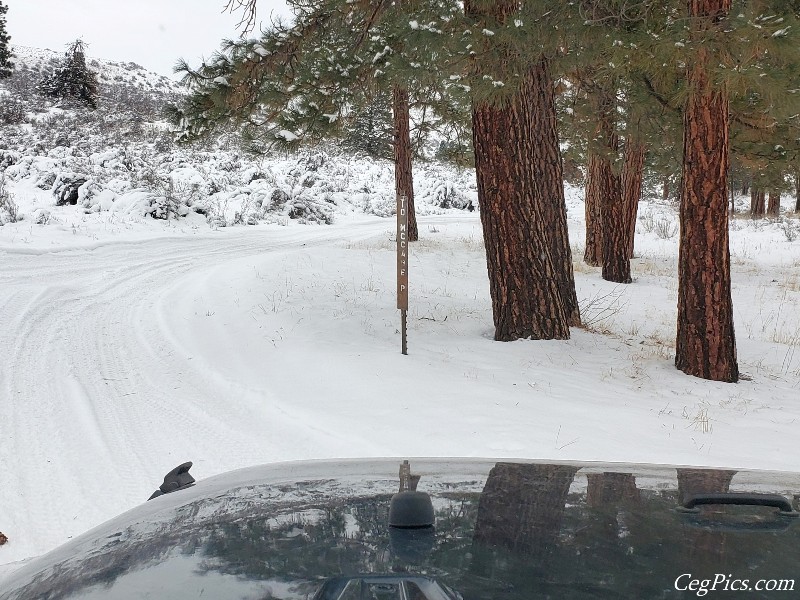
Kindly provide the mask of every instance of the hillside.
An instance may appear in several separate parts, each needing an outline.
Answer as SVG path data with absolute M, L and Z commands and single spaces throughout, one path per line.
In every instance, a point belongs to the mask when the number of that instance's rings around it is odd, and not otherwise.
M 131 62 L 123 63 L 95 58 L 91 58 L 87 65 L 97 72 L 99 81 L 103 87 L 126 85 L 141 88 L 151 93 L 177 94 L 182 93 L 182 89 L 178 82 L 165 76 L 154 73 L 135 63 Z M 64 52 L 18 45 L 13 45 L 13 51 L 15 56 L 14 60 L 16 69 L 22 71 L 29 71 L 41 74 L 59 62 L 63 56 Z
M 20 220 L 40 225 L 57 224 L 70 226 L 90 215 L 111 213 L 124 220 L 156 219 L 173 220 L 199 215 L 212 227 L 289 221 L 330 224 L 337 215 L 365 213 L 388 217 L 393 211 L 393 174 L 390 162 L 383 160 L 353 161 L 334 146 L 293 155 L 253 156 L 241 152 L 234 133 L 200 146 L 176 147 L 160 113 L 165 104 L 177 100 L 182 88 L 175 82 L 132 64 L 87 59 L 89 67 L 96 70 L 100 84 L 98 110 L 70 107 L 39 96 L 35 87 L 42 76 L 61 56 L 53 51 L 18 47 L 17 72 L 0 86 L 4 97 L 0 130 L 0 163 L 15 210 L 0 212 L 0 224 Z M 423 214 L 474 204 L 474 176 L 469 171 L 431 162 L 419 168 L 418 213 Z

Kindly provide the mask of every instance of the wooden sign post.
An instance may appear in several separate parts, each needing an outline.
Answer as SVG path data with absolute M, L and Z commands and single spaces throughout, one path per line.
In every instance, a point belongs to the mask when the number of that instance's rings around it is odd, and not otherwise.
M 407 321 L 408 299 L 408 209 L 406 196 L 397 196 L 397 203 L 397 275 L 397 306 L 401 313 L 402 354 L 407 356 Z

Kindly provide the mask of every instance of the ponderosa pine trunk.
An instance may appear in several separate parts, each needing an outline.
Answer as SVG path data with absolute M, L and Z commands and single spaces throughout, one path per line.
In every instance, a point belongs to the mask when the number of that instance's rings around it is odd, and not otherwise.
M 741 194 L 745 196 L 749 194 L 750 184 L 749 180 L 745 179 L 744 179 L 742 183 Z
M 477 184 L 491 293 L 496 340 L 509 341 L 522 338 L 545 339 L 569 339 L 569 327 L 546 240 L 542 221 L 535 216 L 535 183 L 528 152 L 519 130 L 529 125 L 521 112 L 520 97 L 506 107 L 476 105 L 473 109 L 473 138 Z
M 612 160 L 619 150 L 619 139 L 613 123 L 617 107 L 614 93 L 606 89 L 602 89 L 596 92 L 597 112 L 598 119 L 596 135 L 602 146 L 602 151 L 598 157 L 600 164 L 597 174 L 599 179 L 598 184 L 600 197 L 602 238 L 602 276 L 605 280 L 620 283 L 631 283 L 628 230 L 630 212 L 623 200 L 621 177 L 614 167 Z
M 399 86 L 394 86 L 393 91 L 394 150 L 395 182 L 396 195 L 401 196 L 406 196 L 408 209 L 408 241 L 418 241 L 418 228 L 415 214 L 412 163 L 412 150 L 410 134 L 410 123 L 409 96 L 407 88 Z
M 601 190 L 603 241 L 602 279 L 618 283 L 631 283 L 628 232 L 629 211 L 623 202 L 621 180 L 619 175 L 613 170 L 613 166 L 609 160 L 603 160 L 601 183 Z
M 539 208 L 536 174 L 532 161 L 536 127 L 535 118 L 530 109 L 531 104 L 525 95 L 535 83 L 532 73 L 525 73 L 520 91 L 511 95 L 503 104 L 475 102 L 472 109 L 473 140 L 477 186 L 490 285 L 496 341 L 509 341 L 522 338 L 545 339 L 568 339 L 570 334 L 567 317 L 550 251 L 546 226 Z M 518 7 L 514 0 L 503 0 L 488 6 L 482 2 L 464 2 L 465 13 L 477 19 L 486 18 L 503 22 Z
M 708 46 L 699 44 L 687 65 L 687 76 L 690 93 L 684 108 L 684 141 L 680 215 L 680 233 L 677 330 L 675 363 L 677 368 L 690 375 L 717 381 L 736 382 L 739 376 L 736 352 L 731 291 L 727 189 L 727 179 L 729 167 L 729 98 L 724 86 L 711 82 L 708 71 L 715 60 Z M 696 39 L 717 26 L 717 21 L 730 10 L 731 0 L 688 0 L 688 9 L 692 22 L 690 35 Z
M 532 67 L 526 85 L 522 91 L 523 100 L 527 103 L 525 109 L 533 120 L 533 138 L 531 159 L 536 183 L 536 214 L 544 223 L 551 257 L 568 324 L 572 326 L 581 326 L 581 320 L 576 291 L 568 232 L 567 216 L 564 190 L 563 165 L 558 134 L 558 125 L 555 101 L 555 85 L 552 78 L 547 57 L 543 53 Z
M 750 192 L 751 198 L 751 217 L 758 218 L 765 216 L 765 208 L 766 204 L 765 199 L 765 193 L 763 189 L 760 189 L 753 185 Z
M 585 213 L 586 231 L 584 261 L 591 266 L 601 266 L 603 245 L 602 236 L 602 212 L 600 183 L 602 176 L 602 164 L 599 156 L 590 150 L 587 165 L 587 175 L 585 189 Z
M 771 190 L 769 193 L 769 197 L 768 204 L 766 212 L 768 216 L 778 217 L 780 213 L 780 207 L 781 195 L 780 191 Z
M 795 211 L 800 213 L 800 173 L 795 174 L 796 199 Z
M 637 140 L 630 138 L 626 140 L 622 180 L 622 197 L 628 216 L 626 231 L 628 251 L 628 258 L 633 258 L 635 233 L 639 202 L 641 198 L 645 153 L 645 145 Z

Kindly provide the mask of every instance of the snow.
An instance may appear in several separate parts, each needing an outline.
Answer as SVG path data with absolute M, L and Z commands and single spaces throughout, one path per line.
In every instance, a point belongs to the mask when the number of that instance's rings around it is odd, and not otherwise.
M 327 151 L 256 159 L 225 147 L 199 149 L 159 148 L 163 125 L 147 124 L 150 141 L 112 141 L 86 133 L 69 147 L 37 147 L 36 125 L 26 122 L 0 159 L 9 159 L 5 182 L 24 219 L 0 226 L 0 529 L 11 541 L 0 548 L 0 580 L 29 559 L 144 501 L 176 464 L 192 459 L 198 480 L 238 468 L 286 460 L 389 456 L 462 456 L 661 463 L 798 471 L 794 451 L 800 408 L 800 226 L 785 204 L 781 219 L 733 218 L 731 232 L 734 307 L 740 368 L 748 377 L 735 386 L 689 378 L 674 368 L 678 241 L 676 207 L 652 199 L 641 202 L 631 286 L 611 284 L 582 262 L 585 223 L 582 189 L 566 186 L 577 290 L 586 327 L 573 330 L 570 341 L 495 343 L 479 214 L 461 210 L 478 204 L 473 172 L 428 161 L 414 164 L 415 192 L 421 239 L 410 248 L 409 356 L 400 355 L 399 315 L 395 307 L 394 176 L 389 162 Z M 53 183 L 67 175 L 86 178 L 75 206 L 54 207 Z M 167 194 L 178 195 L 180 219 L 157 220 L 147 216 Z M 123 76 L 157 87 L 163 83 L 128 65 Z M 15 48 L 21 61 L 42 56 Z M 36 119 L 64 116 L 55 107 Z
M 294 141 L 294 140 L 298 139 L 298 135 L 294 133 L 287 130 L 281 130 L 275 134 L 275 138 L 283 139 L 288 142 Z
M 752 378 L 735 385 L 707 382 L 685 376 L 673 368 L 677 241 L 674 208 L 659 203 L 642 203 L 632 286 L 610 284 L 579 260 L 582 250 L 574 247 L 577 288 L 589 330 L 574 329 L 567 342 L 494 342 L 479 216 L 458 210 L 420 218 L 421 241 L 412 246 L 408 357 L 401 355 L 395 306 L 393 220 L 356 213 L 339 214 L 333 226 L 269 225 L 211 230 L 198 215 L 181 221 L 125 220 L 113 213 L 89 214 L 75 233 L 62 223 L 36 227 L 24 222 L 0 227 L 0 351 L 7 359 L 0 380 L 6 401 L 0 404 L 0 525 L 12 542 L 0 549 L 0 563 L 12 563 L 43 552 L 144 500 L 173 465 L 192 459 L 197 479 L 245 466 L 294 459 L 389 456 L 485 456 L 671 463 L 793 470 L 800 377 L 800 244 L 788 241 L 780 222 L 733 220 L 731 248 L 739 355 L 742 371 Z M 581 190 L 568 188 L 571 240 L 583 239 Z

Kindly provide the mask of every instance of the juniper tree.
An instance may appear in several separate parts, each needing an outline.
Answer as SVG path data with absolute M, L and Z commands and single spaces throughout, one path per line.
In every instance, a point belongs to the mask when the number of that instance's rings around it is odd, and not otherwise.
M 86 60 L 85 43 L 79 39 L 69 45 L 64 57 L 54 70 L 46 75 L 42 80 L 39 86 L 39 90 L 42 95 L 67 101 L 85 105 L 93 109 L 97 108 L 98 90 L 98 82 L 96 73 L 87 67 Z
M 13 71 L 13 61 L 12 63 L 13 53 L 10 44 L 10 37 L 6 30 L 6 14 L 9 8 L 0 0 L 0 79 L 9 78 Z

